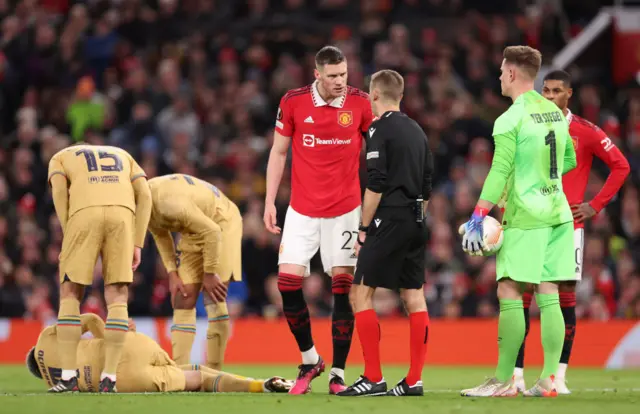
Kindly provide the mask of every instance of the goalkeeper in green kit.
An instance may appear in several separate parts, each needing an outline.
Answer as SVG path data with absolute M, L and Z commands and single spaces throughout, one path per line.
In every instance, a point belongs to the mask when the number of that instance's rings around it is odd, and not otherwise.
M 576 167 L 576 157 L 566 119 L 559 108 L 534 90 L 534 82 L 541 65 L 541 52 L 527 46 L 511 46 L 504 50 L 500 77 L 502 94 L 512 99 L 513 104 L 494 124 L 495 151 L 492 166 L 471 219 L 463 227 L 463 249 L 471 255 L 484 254 L 482 222 L 496 203 L 506 201 L 503 219 L 504 242 L 497 254 L 497 290 L 500 306 L 498 335 L 499 357 L 495 375 L 478 386 L 461 392 L 462 396 L 481 397 L 503 397 L 516 396 L 518 392 L 512 377 L 517 356 L 525 334 L 522 294 L 525 284 L 533 284 L 541 314 L 541 332 L 544 355 L 544 366 L 538 381 L 532 388 L 524 392 L 524 396 L 553 397 L 557 395 L 554 383 L 554 375 L 557 370 L 564 340 L 564 321 L 559 302 L 558 282 L 574 278 L 574 262 L 573 217 L 562 187 L 562 175 Z

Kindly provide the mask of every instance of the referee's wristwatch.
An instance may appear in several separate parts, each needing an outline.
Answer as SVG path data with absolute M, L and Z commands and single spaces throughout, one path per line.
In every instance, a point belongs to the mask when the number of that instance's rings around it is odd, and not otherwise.
M 359 227 L 359 231 L 367 232 L 369 228 L 369 226 L 365 226 L 361 224 Z M 358 234 L 357 241 L 360 246 L 363 246 L 364 244 L 364 242 L 359 239 L 359 235 Z

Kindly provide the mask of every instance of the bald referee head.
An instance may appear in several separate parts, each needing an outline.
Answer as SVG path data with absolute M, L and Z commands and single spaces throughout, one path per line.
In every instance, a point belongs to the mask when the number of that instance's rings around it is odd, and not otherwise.
M 369 90 L 369 95 L 374 115 L 378 117 L 387 111 L 399 111 L 400 103 L 403 97 L 404 89 L 404 79 L 398 72 L 391 70 L 381 70 L 372 75 Z

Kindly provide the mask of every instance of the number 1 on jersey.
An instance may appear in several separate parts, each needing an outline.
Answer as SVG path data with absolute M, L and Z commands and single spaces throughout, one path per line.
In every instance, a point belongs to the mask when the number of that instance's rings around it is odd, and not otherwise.
M 554 131 L 549 131 L 548 135 L 545 138 L 545 145 L 550 145 L 550 179 L 558 179 L 557 154 L 556 139 Z

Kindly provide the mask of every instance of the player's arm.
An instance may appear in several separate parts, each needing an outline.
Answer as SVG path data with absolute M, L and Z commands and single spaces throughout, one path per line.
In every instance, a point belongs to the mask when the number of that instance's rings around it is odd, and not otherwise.
M 150 189 L 144 172 L 135 160 L 131 159 L 132 162 L 131 177 L 132 184 L 135 196 L 136 207 L 135 222 L 135 233 L 134 240 L 135 246 L 141 249 L 144 245 L 144 242 L 151 214 L 152 206 L 152 199 Z
M 55 155 L 49 162 L 48 180 L 51 187 L 52 197 L 56 214 L 60 222 L 63 234 L 68 220 L 69 202 L 69 196 L 67 178 L 63 165 Z
M 266 177 L 266 193 L 265 204 L 275 204 L 275 200 L 282 177 L 286 163 L 288 151 L 291 142 L 291 138 L 283 135 L 277 131 L 274 132 L 274 142 L 269 155 Z
M 151 233 L 154 240 L 161 259 L 166 270 L 169 273 L 177 271 L 176 262 L 176 256 L 174 240 L 170 231 L 156 226 L 151 222 L 149 226 L 149 230 Z
M 566 135 L 566 141 L 564 157 L 564 162 L 563 166 L 562 175 L 564 175 L 577 167 L 577 161 L 575 149 L 570 135 L 567 128 Z
M 378 127 L 372 136 L 370 131 L 370 135 L 367 144 L 367 152 L 366 157 L 367 173 L 368 179 L 363 201 L 362 212 L 362 226 L 368 227 L 372 221 L 381 199 L 387 180 L 387 167 L 386 146 L 383 133 L 378 123 Z
M 183 220 L 185 232 L 189 233 L 198 234 L 204 242 L 203 250 L 204 262 L 204 269 L 205 273 L 218 274 L 220 270 L 220 258 L 222 249 L 221 238 L 221 229 L 219 225 L 210 218 L 205 215 L 200 209 L 195 206 L 191 206 L 184 211 Z
M 80 314 L 81 327 L 82 333 L 89 332 L 96 338 L 104 338 L 105 323 L 98 315 L 91 313 Z
M 610 170 L 610 172 L 605 183 L 602 188 L 589 204 L 598 214 L 611 200 L 620 189 L 630 172 L 630 167 L 628 161 L 616 145 L 615 146 L 602 130 L 597 130 L 593 140 L 589 143 L 594 154 L 604 162 L 606 163 Z
M 288 103 L 286 94 L 281 100 L 278 110 L 275 123 L 274 142 L 269 155 L 266 176 L 266 188 L 264 220 L 265 226 L 269 232 L 276 234 L 280 234 L 280 229 L 277 225 L 277 214 L 275 206 L 275 201 L 286 163 L 289 148 L 294 129 L 293 112 Z
M 214 303 L 222 302 L 226 299 L 227 289 L 219 277 L 220 267 L 220 259 L 222 250 L 221 239 L 221 227 L 195 206 L 192 207 L 185 211 L 184 219 L 184 227 L 187 232 L 198 234 L 204 242 L 203 251 L 203 265 L 204 271 L 202 288 L 205 293 L 205 304 L 210 300 Z
M 485 181 L 479 200 L 476 208 L 485 209 L 487 213 L 499 202 L 503 194 L 508 178 L 512 171 L 515 157 L 516 145 L 516 128 L 498 133 L 494 130 L 494 134 L 495 150 L 491 168 Z

